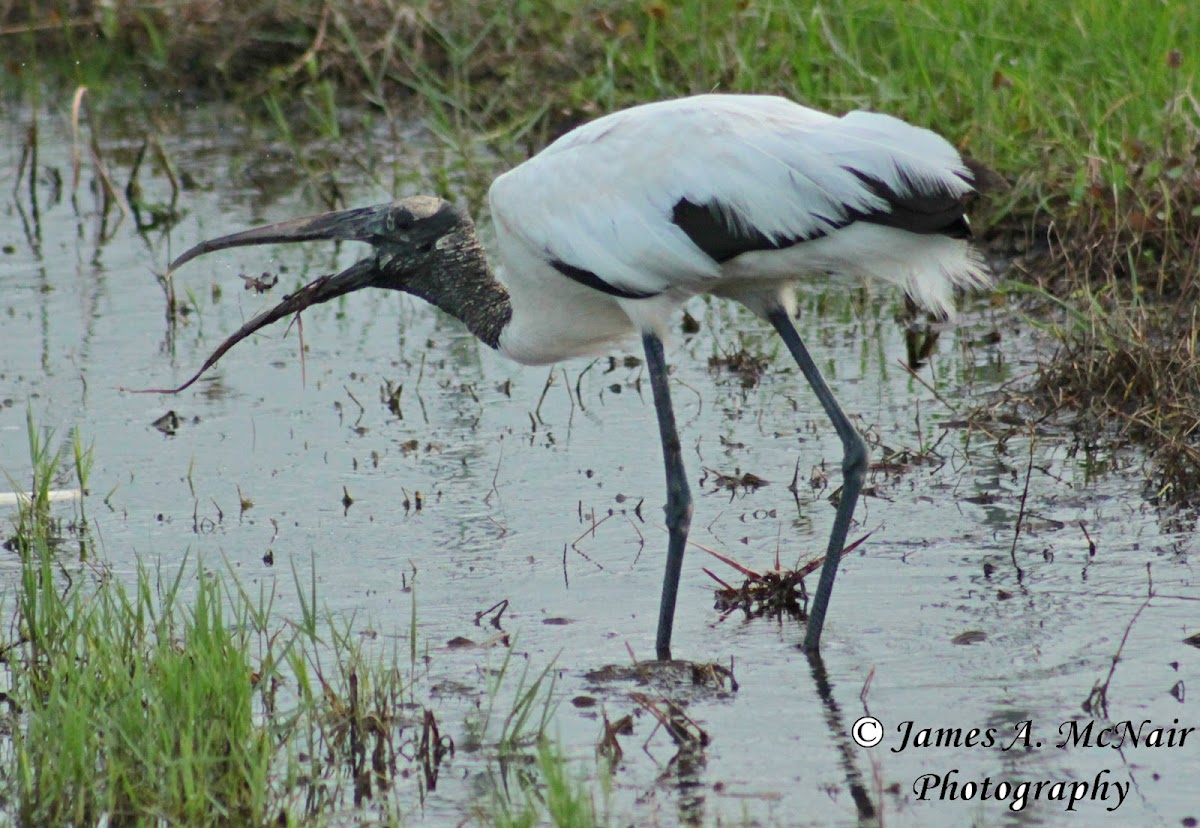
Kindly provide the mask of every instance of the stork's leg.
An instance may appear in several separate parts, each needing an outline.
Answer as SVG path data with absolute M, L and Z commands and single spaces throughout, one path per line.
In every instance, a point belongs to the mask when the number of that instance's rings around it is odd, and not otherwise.
M 674 612 L 685 547 L 693 510 L 692 500 L 687 481 L 668 385 L 667 371 L 661 338 L 651 332 L 645 332 L 643 338 L 662 443 L 667 486 L 666 521 L 669 537 L 656 644 L 658 660 L 669 660 Z
M 818 585 L 810 612 L 803 647 L 812 654 L 818 650 L 825 616 L 840 559 L 857 500 L 865 478 L 868 462 L 868 450 L 865 442 L 841 409 L 805 347 L 788 314 L 781 306 L 767 313 L 767 317 L 787 346 L 817 397 L 840 437 L 844 448 L 842 490 L 836 511 L 834 523 Z

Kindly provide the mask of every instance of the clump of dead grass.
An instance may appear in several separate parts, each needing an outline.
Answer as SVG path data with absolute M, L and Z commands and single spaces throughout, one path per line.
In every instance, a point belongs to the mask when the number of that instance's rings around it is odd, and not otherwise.
M 788 617 L 803 620 L 807 619 L 807 594 L 803 579 L 818 570 L 824 562 L 824 556 L 809 560 L 793 568 L 786 568 L 781 565 L 777 549 L 775 564 L 771 570 L 756 571 L 717 551 L 697 544 L 693 544 L 744 576 L 741 586 L 732 585 L 707 568 L 702 569 L 718 586 L 714 591 L 715 608 L 722 613 L 722 620 L 739 610 L 748 618 L 766 617 L 773 619 Z M 843 555 L 851 553 L 864 543 L 874 532 L 869 532 L 844 548 Z
M 1152 460 L 1151 484 L 1156 497 L 1173 504 L 1194 505 L 1200 495 L 1200 356 L 1197 352 L 1197 319 L 1194 298 L 1186 302 L 1172 302 L 1162 306 L 1118 307 L 1097 320 L 1097 324 L 1066 338 L 1055 357 L 1040 368 L 1031 391 L 1042 407 L 1055 412 L 1072 411 L 1072 426 L 1080 439 L 1091 445 L 1106 444 L 1114 449 L 1134 441 L 1145 446 Z
M 1135 442 L 1144 447 L 1152 461 L 1149 479 L 1153 497 L 1165 503 L 1188 506 L 1200 505 L 1200 315 L 1200 106 L 1190 95 L 1185 101 L 1192 114 L 1180 121 L 1176 146 L 1153 148 L 1131 142 L 1125 149 L 1126 187 L 1090 185 L 1066 223 L 1043 228 L 1048 244 L 1044 254 L 1014 263 L 1013 272 L 1023 282 L 1014 290 L 1025 298 L 1027 312 L 1060 343 L 1052 357 L 1040 364 L 1019 403 L 1031 404 L 1036 416 L 1066 421 L 1080 442 L 1090 447 L 1120 448 Z M 1098 183 L 1103 172 L 1094 165 L 1087 174 Z

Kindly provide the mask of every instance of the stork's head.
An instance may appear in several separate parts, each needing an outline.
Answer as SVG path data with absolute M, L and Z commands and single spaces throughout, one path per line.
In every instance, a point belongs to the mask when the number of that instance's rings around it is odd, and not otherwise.
M 372 253 L 340 273 L 320 277 L 265 312 L 260 313 L 222 343 L 192 379 L 172 392 L 186 388 L 235 344 L 268 324 L 312 306 L 370 286 L 408 292 L 436 302 L 436 295 L 445 291 L 436 287 L 446 274 L 476 259 L 486 271 L 470 217 L 460 208 L 437 197 L 415 196 L 380 205 L 297 218 L 236 233 L 200 243 L 176 258 L 169 266 L 168 275 L 187 262 L 209 252 L 233 247 L 311 241 L 363 241 L 373 246 Z

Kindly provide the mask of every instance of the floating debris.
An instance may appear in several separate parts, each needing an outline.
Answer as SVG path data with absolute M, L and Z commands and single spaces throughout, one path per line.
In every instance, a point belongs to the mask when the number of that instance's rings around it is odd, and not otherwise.
M 706 467 L 703 469 L 704 475 L 701 480 L 702 486 L 711 479 L 715 491 L 722 490 L 727 490 L 733 495 L 737 494 L 740 489 L 744 493 L 749 493 L 769 484 L 770 482 L 750 472 L 741 473 L 740 469 L 735 469 L 733 474 L 725 474 Z
M 155 420 L 151 423 L 152 427 L 159 431 L 166 436 L 173 436 L 176 434 L 180 424 L 180 419 L 174 410 L 168 410 L 167 412 Z
M 279 278 L 277 274 L 271 274 L 267 272 L 263 272 L 261 276 L 255 277 L 248 276 L 244 274 L 239 274 L 239 276 L 244 282 L 244 289 L 248 291 L 251 290 L 260 295 L 269 291 L 278 284 Z
M 714 355 L 708 359 L 709 370 L 715 372 L 722 370 L 735 374 L 739 377 L 741 384 L 744 388 L 750 388 L 756 386 L 765 372 L 770 362 L 769 357 L 762 353 L 752 353 L 743 347 L 733 352 Z
M 34 498 L 34 494 L 23 492 L 0 492 L 0 506 L 11 506 L 31 503 Z M 50 502 L 74 500 L 82 499 L 82 490 L 78 488 L 72 489 L 50 490 L 45 494 L 45 500 Z

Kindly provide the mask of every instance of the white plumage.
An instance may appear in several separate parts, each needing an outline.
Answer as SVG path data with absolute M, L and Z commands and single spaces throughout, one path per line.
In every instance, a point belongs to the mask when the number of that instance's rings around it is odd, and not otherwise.
M 669 658 L 675 601 L 693 507 L 672 408 L 662 341 L 671 315 L 686 299 L 703 292 L 736 299 L 771 323 L 781 336 L 844 444 L 843 484 L 805 636 L 805 649 L 817 651 L 833 582 L 868 464 L 867 447 L 830 392 L 794 326 L 793 283 L 800 278 L 871 278 L 895 284 L 931 311 L 951 314 L 956 289 L 986 285 L 987 269 L 969 242 L 963 200 L 972 193 L 970 174 L 955 149 L 941 137 L 888 116 L 858 111 L 837 118 L 776 97 L 705 95 L 630 108 L 579 127 L 494 182 L 489 195 L 498 244 L 493 274 L 467 214 L 439 198 L 417 196 L 385 204 L 281 222 L 201 243 L 177 258 L 171 269 L 205 252 L 233 246 L 326 239 L 367 241 L 375 252 L 340 274 L 322 277 L 243 325 L 206 361 L 201 373 L 238 341 L 278 319 L 364 287 L 386 288 L 419 296 L 461 320 L 481 341 L 522 363 L 544 363 L 609 348 L 614 340 L 636 332 L 642 337 L 664 453 L 667 483 L 665 519 L 669 537 L 656 646 L 659 659 Z
M 496 179 L 488 194 L 500 252 L 497 276 L 513 294 L 513 319 L 501 341 L 501 351 L 523 363 L 543 363 L 595 352 L 618 338 L 649 326 L 662 336 L 670 311 L 694 294 L 712 293 L 740 300 L 755 310 L 777 299 L 792 309 L 791 282 L 808 275 L 874 279 L 898 285 L 923 306 L 941 313 L 953 313 L 953 289 L 982 286 L 988 278 L 978 253 L 964 240 L 862 222 L 840 226 L 852 212 L 886 212 L 889 205 L 860 178 L 862 173 L 900 193 L 937 193 L 958 199 L 970 193 L 969 173 L 952 145 L 934 133 L 880 113 L 854 112 L 838 118 L 777 97 L 710 94 L 638 106 L 602 117 L 564 135 L 539 154 Z M 699 205 L 719 204 L 722 216 L 733 229 L 753 228 L 773 241 L 824 234 L 819 238 L 780 250 L 752 251 L 720 264 L 700 249 L 672 219 L 672 209 L 682 198 Z M 628 300 L 571 284 L 548 262 L 556 259 L 592 273 L 611 286 L 631 293 L 659 295 L 661 301 Z

